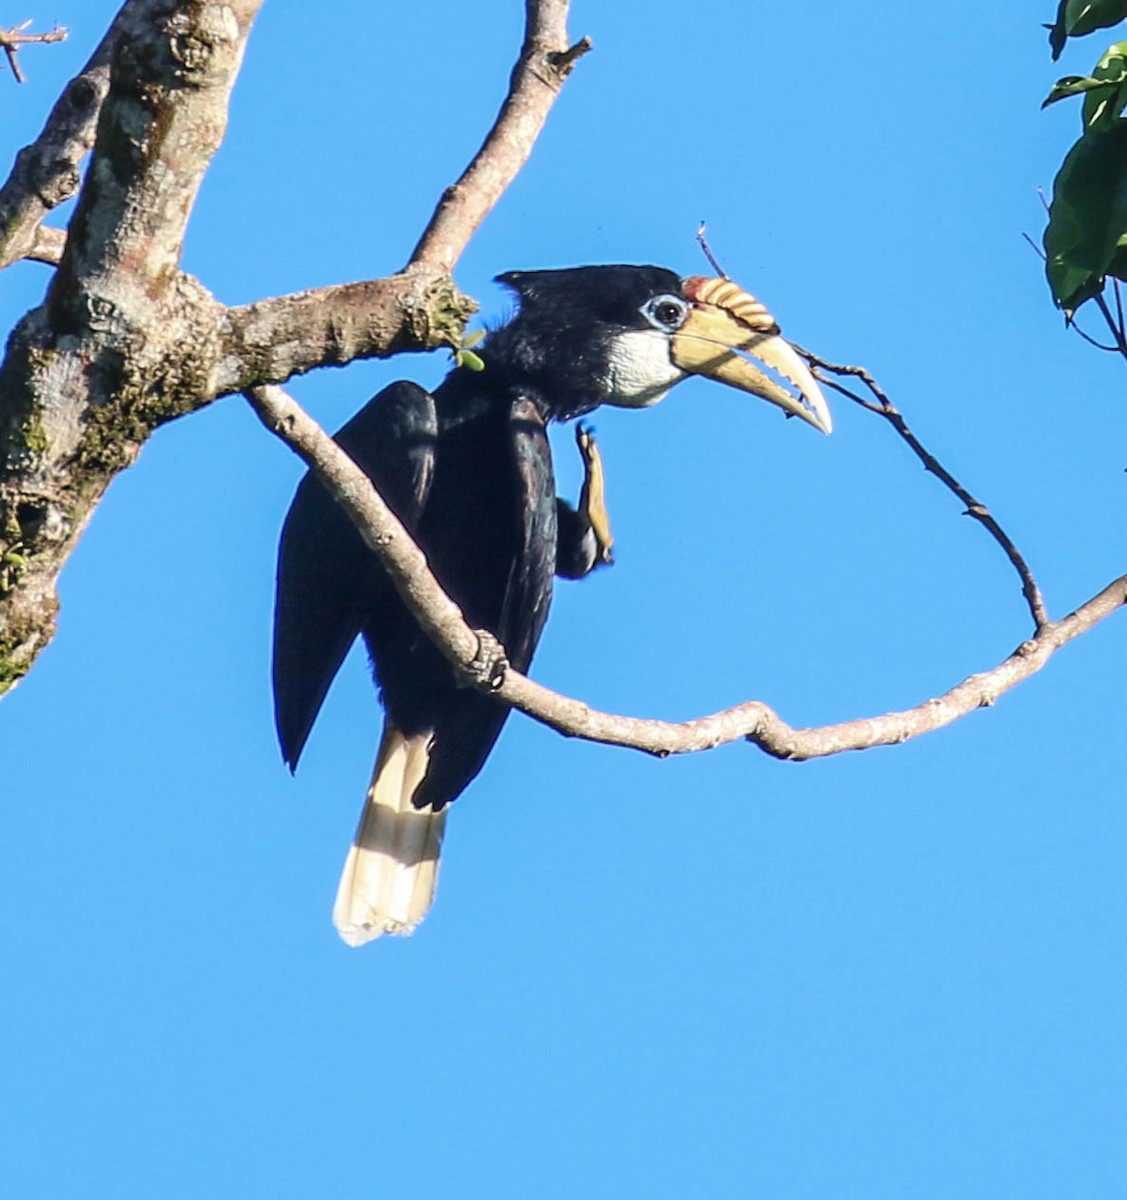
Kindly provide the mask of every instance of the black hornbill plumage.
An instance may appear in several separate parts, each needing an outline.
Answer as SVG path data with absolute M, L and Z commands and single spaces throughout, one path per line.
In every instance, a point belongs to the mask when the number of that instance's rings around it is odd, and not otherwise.
M 485 369 L 455 368 L 432 395 L 411 382 L 396 382 L 379 394 L 340 431 L 336 439 L 365 471 L 425 552 L 432 569 L 471 625 L 496 635 L 514 668 L 527 671 L 548 614 L 554 574 L 580 578 L 610 558 L 610 533 L 602 501 L 601 462 L 589 431 L 578 428 L 587 476 L 578 510 L 556 497 L 546 425 L 587 414 L 601 404 L 644 408 L 689 374 L 702 374 L 763 397 L 828 433 L 830 417 L 817 386 L 764 307 L 728 280 L 680 277 L 662 268 L 620 265 L 504 274 L 498 278 L 519 297 L 517 315 L 489 336 L 481 351 Z M 418 626 L 348 518 L 314 478 L 305 477 L 285 522 L 279 554 L 274 657 L 275 716 L 284 758 L 294 769 L 330 683 L 358 634 L 367 644 L 387 715 L 369 795 L 338 891 L 334 919 L 344 940 L 358 945 L 385 932 L 408 932 L 426 914 L 433 892 L 446 809 L 480 770 L 508 715 L 508 707 L 461 683 Z M 798 396 L 754 367 L 744 355 L 753 355 L 795 386 Z

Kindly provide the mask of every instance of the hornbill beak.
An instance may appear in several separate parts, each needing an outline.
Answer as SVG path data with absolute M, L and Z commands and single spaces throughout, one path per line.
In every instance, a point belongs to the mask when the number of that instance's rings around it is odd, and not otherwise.
M 763 305 L 728 279 L 694 276 L 681 281 L 684 294 L 692 306 L 684 322 L 672 336 L 671 358 L 675 366 L 686 372 L 701 375 L 758 396 L 781 407 L 789 415 L 799 417 L 828 435 L 832 429 L 832 418 L 819 386 L 795 350 L 779 334 L 778 324 Z M 752 364 L 745 355 L 750 355 L 797 388 L 797 396 Z

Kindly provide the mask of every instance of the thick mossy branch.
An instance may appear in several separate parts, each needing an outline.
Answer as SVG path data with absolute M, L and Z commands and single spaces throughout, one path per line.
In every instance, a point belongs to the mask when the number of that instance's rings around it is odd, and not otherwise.
M 222 361 L 218 364 L 215 387 L 218 394 L 229 394 L 262 384 L 279 382 L 321 366 L 341 366 L 355 360 L 459 345 L 466 323 L 477 309 L 476 303 L 457 289 L 449 275 L 431 270 L 413 269 L 392 277 L 309 290 L 228 310 L 224 320 Z
M 12 334 L 0 375 L 0 694 L 26 672 L 52 635 L 58 606 L 53 583 L 114 475 L 133 464 L 146 440 L 163 423 L 189 413 L 232 391 L 327 365 L 457 344 L 476 305 L 446 275 L 414 270 L 396 277 L 306 292 L 232 310 L 224 309 L 195 279 L 178 273 L 161 293 L 158 306 L 142 303 L 143 321 L 131 320 L 137 306 L 71 286 L 65 275 L 55 283 L 52 302 L 28 314 Z

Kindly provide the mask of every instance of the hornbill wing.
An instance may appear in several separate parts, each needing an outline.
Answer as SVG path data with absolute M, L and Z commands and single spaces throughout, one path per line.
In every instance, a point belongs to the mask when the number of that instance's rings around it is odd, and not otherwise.
M 283 757 L 294 770 L 330 685 L 362 625 L 372 621 L 392 594 L 392 585 L 344 511 L 311 474 L 303 479 L 286 518 L 279 547 L 274 634 L 273 675 L 276 726 Z M 367 474 L 398 517 L 412 534 L 425 504 L 433 475 L 437 424 L 432 395 L 413 383 L 400 381 L 382 391 L 336 434 L 335 439 Z
M 548 615 L 556 566 L 556 553 L 558 534 L 558 513 L 552 457 L 544 420 L 531 400 L 519 398 L 512 405 L 510 416 L 511 441 L 516 483 L 516 510 L 519 515 L 518 551 L 506 590 L 497 636 L 505 647 L 510 662 L 521 672 L 527 671 Z
M 532 401 L 519 398 L 509 408 L 507 438 L 511 458 L 506 470 L 512 485 L 510 512 L 515 516 L 515 542 L 505 541 L 512 558 L 504 585 L 497 593 L 496 619 L 489 619 L 490 630 L 501 642 L 514 669 L 527 671 L 548 615 L 555 571 L 557 512 L 551 453 L 543 419 Z M 458 797 L 482 768 L 511 711 L 489 695 L 466 687 L 450 691 L 444 703 L 435 705 L 429 766 L 414 798 L 415 805 L 440 808 Z

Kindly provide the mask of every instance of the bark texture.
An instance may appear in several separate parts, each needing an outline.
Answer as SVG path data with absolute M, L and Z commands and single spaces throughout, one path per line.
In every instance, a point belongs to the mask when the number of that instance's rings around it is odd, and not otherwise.
M 27 314 L 12 333 L 0 374 L 0 695 L 25 674 L 55 631 L 58 575 L 113 476 L 133 463 L 145 441 L 162 423 L 194 411 L 223 395 L 325 365 L 458 344 L 475 304 L 459 292 L 446 271 L 423 262 L 391 278 L 330 287 L 227 310 L 179 266 L 185 228 L 203 176 L 226 130 L 229 97 L 260 1 L 129 0 L 87 66 L 65 91 L 36 143 L 22 151 L 0 195 L 0 267 L 24 257 L 58 264 L 43 305 Z M 78 205 L 67 235 L 40 224 L 49 211 L 78 189 L 82 156 L 93 147 Z

